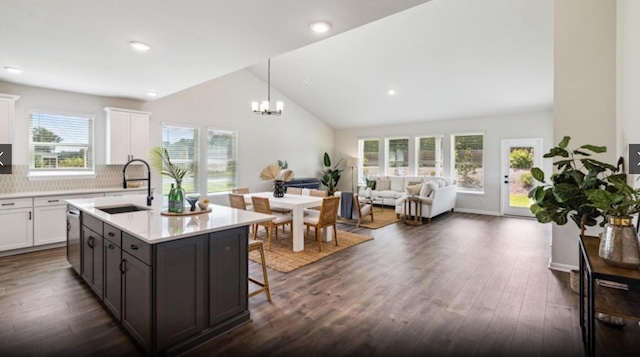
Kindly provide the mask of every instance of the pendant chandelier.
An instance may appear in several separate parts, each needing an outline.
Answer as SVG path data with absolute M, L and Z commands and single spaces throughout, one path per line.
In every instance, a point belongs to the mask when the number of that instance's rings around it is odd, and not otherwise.
M 276 104 L 276 110 L 271 111 L 270 106 L 270 59 L 268 59 L 268 93 L 267 100 L 260 103 L 255 101 L 251 103 L 252 110 L 255 114 L 266 115 L 281 115 L 283 110 L 284 105 L 282 101 L 278 101 Z

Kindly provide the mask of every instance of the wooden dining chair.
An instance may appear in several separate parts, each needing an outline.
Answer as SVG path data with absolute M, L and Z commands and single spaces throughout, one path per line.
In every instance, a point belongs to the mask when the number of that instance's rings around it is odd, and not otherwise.
M 242 194 L 242 195 L 251 193 L 248 187 L 238 187 L 236 188 L 232 188 L 232 193 L 235 194 Z M 248 210 L 252 210 L 252 207 L 250 202 L 246 202 L 245 200 L 246 209 Z
M 275 231 L 275 235 L 277 240 L 277 227 L 281 226 L 290 225 L 292 229 L 292 217 L 289 215 L 284 215 L 276 213 L 271 210 L 268 198 L 262 197 L 252 196 L 252 201 L 254 209 L 254 212 L 267 214 L 275 216 L 274 220 L 263 222 L 257 223 L 258 226 L 264 226 L 267 231 L 267 249 L 270 250 L 270 244 L 274 229 Z M 254 231 L 253 239 L 256 239 L 257 235 L 258 227 Z M 293 232 L 291 228 L 290 230 L 293 236 Z
M 302 195 L 302 188 L 296 187 L 288 187 L 286 192 L 287 194 Z
M 353 213 L 357 214 L 356 218 L 358 219 L 357 225 L 356 227 L 358 228 L 364 217 L 371 216 L 371 221 L 374 222 L 373 207 L 373 203 L 369 200 L 364 200 L 361 202 L 358 195 L 354 193 L 353 205 L 354 207 Z
M 315 231 L 316 239 L 318 242 L 319 251 L 322 252 L 322 239 L 320 233 L 320 229 L 328 229 L 331 225 L 333 228 L 334 238 L 336 246 L 338 245 L 338 237 L 336 224 L 339 205 L 340 201 L 340 197 L 336 196 L 324 198 L 320 209 L 320 214 L 316 216 L 312 215 L 306 216 L 304 219 L 304 223 L 308 229 L 306 231 L 308 236 L 310 227 L 314 227 Z
M 260 287 L 250 292 L 248 296 L 250 297 L 258 294 L 262 292 L 265 292 L 268 301 L 271 301 L 271 297 L 266 266 L 266 261 L 263 242 L 253 239 L 249 239 L 248 246 L 248 253 L 254 251 L 258 251 L 261 257 L 261 261 L 263 273 L 263 280 L 261 281 L 249 275 L 248 280 Z M 230 207 L 238 209 L 247 210 L 245 199 L 243 194 L 236 193 L 238 194 L 231 193 L 229 195 Z M 251 227 L 254 233 L 256 232 L 256 227 L 252 223 Z
M 327 197 L 327 191 L 324 190 L 312 189 L 309 192 L 309 196 L 320 197 Z M 319 211 L 321 207 L 319 206 L 316 206 L 308 208 L 310 210 L 314 210 Z
M 230 193 L 229 195 L 229 199 L 230 207 L 243 210 L 252 210 L 252 207 L 247 207 L 245 199 L 243 194 L 238 194 Z M 251 230 L 255 231 L 256 227 L 254 223 L 251 226 Z

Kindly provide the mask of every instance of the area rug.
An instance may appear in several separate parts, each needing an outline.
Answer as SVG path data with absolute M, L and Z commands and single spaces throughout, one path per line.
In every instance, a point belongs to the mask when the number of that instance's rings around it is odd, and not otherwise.
M 293 252 L 293 245 L 288 228 L 286 233 L 278 232 L 278 240 L 272 237 L 271 250 L 267 250 L 266 233 L 264 228 L 260 228 L 257 239 L 264 241 L 266 263 L 268 267 L 283 273 L 287 273 L 294 270 L 319 260 L 327 256 L 356 245 L 373 239 L 372 237 L 364 235 L 338 230 L 338 246 L 336 246 L 334 241 L 328 242 L 323 242 L 323 248 L 322 252 L 318 252 L 318 244 L 315 238 L 315 234 L 312 228 L 308 237 L 304 240 L 304 250 L 300 252 Z M 260 263 L 260 254 L 256 251 L 252 251 L 249 255 L 250 259 L 255 262 Z
M 394 208 L 390 208 L 386 207 L 383 208 L 375 206 L 374 211 L 374 220 L 372 223 L 370 216 L 364 218 L 360 225 L 360 227 L 375 229 L 383 227 L 397 222 L 402 221 L 402 218 L 397 218 Z M 357 224 L 357 219 L 353 220 L 341 218 L 337 221 L 340 223 L 355 225 Z

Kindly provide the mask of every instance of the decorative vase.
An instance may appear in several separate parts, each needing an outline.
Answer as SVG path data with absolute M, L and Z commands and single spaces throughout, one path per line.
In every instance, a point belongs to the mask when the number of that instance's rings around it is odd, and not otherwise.
M 274 198 L 275 197 L 284 197 L 285 193 L 284 182 L 283 180 L 274 180 L 273 191 Z
M 640 267 L 640 242 L 635 228 L 632 223 L 632 218 L 628 216 L 619 217 L 617 216 L 608 216 L 607 223 L 599 245 L 599 256 L 609 265 L 624 268 L 635 269 Z

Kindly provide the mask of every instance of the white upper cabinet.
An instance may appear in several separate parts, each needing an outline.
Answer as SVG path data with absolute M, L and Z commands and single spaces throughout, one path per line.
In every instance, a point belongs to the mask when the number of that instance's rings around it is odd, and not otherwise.
M 15 101 L 19 99 L 19 96 L 4 94 L 0 93 L 0 144 L 12 144 L 13 140 L 14 123 L 15 111 Z
M 106 117 L 106 164 L 125 164 L 133 158 L 147 160 L 149 149 L 149 118 L 151 113 L 110 107 L 105 107 Z

